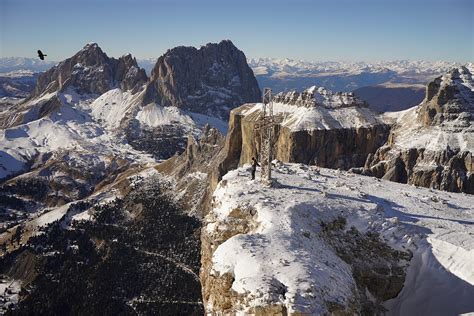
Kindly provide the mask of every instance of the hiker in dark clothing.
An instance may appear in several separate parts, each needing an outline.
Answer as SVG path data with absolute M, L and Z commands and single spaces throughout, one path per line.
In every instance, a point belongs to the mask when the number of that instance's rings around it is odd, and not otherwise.
M 254 156 L 253 158 L 252 156 L 251 176 L 251 180 L 254 180 L 255 178 L 256 167 L 259 166 L 260 166 Z

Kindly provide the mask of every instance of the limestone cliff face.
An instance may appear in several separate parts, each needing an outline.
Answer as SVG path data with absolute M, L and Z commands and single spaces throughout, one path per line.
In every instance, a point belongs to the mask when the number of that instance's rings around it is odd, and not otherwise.
M 389 132 L 389 125 L 377 120 L 370 110 L 357 104 L 334 107 L 330 106 L 326 107 L 300 97 L 296 99 L 297 105 L 275 103 L 275 114 L 280 123 L 275 126 L 274 158 L 286 162 L 298 162 L 332 168 L 348 169 L 354 166 L 362 166 L 369 153 L 374 153 L 387 139 Z M 249 163 L 251 158 L 259 155 L 260 138 L 255 126 L 261 115 L 258 104 L 247 104 L 231 111 L 230 121 L 234 126 L 228 132 L 230 156 L 238 158 L 238 164 Z M 339 117 L 345 115 L 346 110 L 348 116 L 354 115 L 359 121 L 354 123 L 337 121 Z M 304 120 L 308 116 L 308 122 L 295 126 L 295 120 Z M 288 101 L 288 97 L 277 97 L 275 100 Z M 315 122 L 322 125 L 310 125 Z
M 362 167 L 368 154 L 373 153 L 384 143 L 389 132 L 389 126 L 375 118 L 370 110 L 358 105 L 349 106 L 336 113 L 340 115 L 346 112 L 359 118 L 358 125 L 345 122 L 344 126 L 336 122 L 334 118 L 330 115 L 332 108 L 315 109 L 315 105 L 310 107 L 293 105 L 289 105 L 289 113 L 277 112 L 277 116 L 281 119 L 280 124 L 275 127 L 276 141 L 274 147 L 275 159 L 287 162 L 299 162 L 333 168 L 342 168 L 347 169 L 355 165 Z M 218 135 L 217 131 L 213 129 L 207 129 L 199 142 L 192 137 L 188 138 L 188 144 L 184 153 L 174 157 L 165 162 L 158 167 L 160 171 L 173 176 L 184 193 L 183 196 L 195 196 L 196 189 L 186 177 L 187 173 L 199 172 L 205 174 L 207 188 L 203 196 L 201 207 L 203 216 L 208 212 L 210 204 L 209 198 L 224 174 L 242 164 L 250 162 L 251 158 L 258 155 L 260 138 L 255 130 L 255 124 L 259 117 L 260 113 L 258 104 L 245 104 L 231 111 L 229 119 L 227 136 L 214 136 L 210 138 L 206 134 Z M 314 114 L 312 111 L 323 111 L 324 116 L 321 121 L 334 124 L 335 129 L 295 129 L 293 122 L 294 116 L 302 113 L 290 113 L 303 108 Z M 217 137 L 220 141 L 208 141 Z
M 218 171 L 218 167 L 225 156 L 224 148 L 225 138 L 219 131 L 206 125 L 199 140 L 196 139 L 192 136 L 188 136 L 186 148 L 181 155 L 176 155 L 157 166 L 157 170 L 173 178 L 176 191 L 179 192 L 178 197 L 179 202 L 187 209 L 195 212 L 198 217 L 206 215 L 210 202 L 210 198 L 221 176 Z
M 389 141 L 374 154 L 369 156 L 363 168 L 353 169 L 355 172 L 378 177 L 393 181 L 455 192 L 474 193 L 474 162 L 472 156 L 474 145 L 474 83 L 472 79 L 473 66 L 469 65 L 452 70 L 443 76 L 435 79 L 427 85 L 426 99 L 418 106 L 409 110 L 397 120 L 390 133 Z

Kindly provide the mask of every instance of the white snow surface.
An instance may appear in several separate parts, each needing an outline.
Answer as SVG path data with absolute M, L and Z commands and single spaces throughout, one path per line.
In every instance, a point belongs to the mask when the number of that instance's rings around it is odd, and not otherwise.
M 91 113 L 93 117 L 109 130 L 117 129 L 120 125 L 121 122 L 126 116 L 131 114 L 134 109 L 134 105 L 138 102 L 139 94 L 134 95 L 129 92 L 117 88 L 108 91 L 94 100 L 94 102 L 90 105 L 91 109 Z
M 141 122 L 148 126 L 152 127 L 156 127 L 161 125 L 180 124 L 186 127 L 194 127 L 195 123 L 190 116 L 184 114 L 176 107 L 171 106 L 165 107 L 158 105 L 154 103 L 150 103 L 144 107 L 137 113 L 136 118 Z
M 468 127 L 463 129 L 453 129 L 443 126 L 432 126 L 424 127 L 418 119 L 418 113 L 421 106 L 417 106 L 406 110 L 398 112 L 385 113 L 383 118 L 387 121 L 395 121 L 397 126 L 393 129 L 394 135 L 394 143 L 393 145 L 401 149 L 418 148 L 424 148 L 431 151 L 441 151 L 446 149 L 448 145 L 452 149 L 458 149 L 461 151 L 474 151 L 474 127 L 472 124 Z
M 227 123 L 217 118 L 201 114 L 183 111 L 175 107 L 163 107 L 155 103 L 151 103 L 145 106 L 141 106 L 141 101 L 144 91 L 133 94 L 118 88 L 110 90 L 102 95 L 78 95 L 72 86 L 65 91 L 61 92 L 46 93 L 21 105 L 24 115 L 23 124 L 7 129 L 0 129 L 0 179 L 19 173 L 26 168 L 28 162 L 38 154 L 63 149 L 76 149 L 104 155 L 118 155 L 143 162 L 155 161 L 151 156 L 137 151 L 132 148 L 118 134 L 122 131 L 121 124 L 125 119 L 135 118 L 140 124 L 140 128 L 152 128 L 170 124 L 183 126 L 184 130 L 198 137 L 202 127 L 207 123 L 225 133 L 227 128 Z M 60 106 L 51 113 L 38 119 L 38 105 L 54 98 L 59 98 Z M 14 121 L 19 113 L 12 112 L 10 120 Z
M 307 130 L 335 129 L 368 127 L 384 123 L 377 116 L 369 108 L 356 106 L 340 108 L 329 108 L 321 106 L 311 107 L 312 108 L 280 103 L 273 103 L 273 114 L 283 116 L 281 125 L 294 131 Z M 243 115 L 248 115 L 256 111 L 262 111 L 263 103 L 256 103 L 249 109 L 242 112 Z
M 134 97 L 117 89 L 112 90 L 99 97 L 94 101 L 95 97 L 77 95 L 72 89 L 61 93 L 51 93 L 40 96 L 38 99 L 29 101 L 31 103 L 58 97 L 62 105 L 49 115 L 38 119 L 29 119 L 28 114 L 25 115 L 25 123 L 8 129 L 0 129 L 0 179 L 19 172 L 25 168 L 28 161 L 40 153 L 51 152 L 62 149 L 73 149 L 83 152 L 89 152 L 99 154 L 103 156 L 112 155 L 126 157 L 143 162 L 155 161 L 151 156 L 137 151 L 127 144 L 116 137 L 114 127 L 118 127 L 122 118 L 133 102 Z M 110 102 L 110 107 L 106 106 L 107 101 L 114 100 Z M 116 105 L 116 109 L 111 107 Z
M 249 165 L 244 166 L 225 175 L 214 193 L 214 207 L 205 219 L 204 228 L 209 235 L 226 229 L 226 218 L 233 209 L 254 209 L 256 213 L 253 218 L 257 224 L 256 228 L 245 234 L 235 235 L 218 246 L 212 257 L 212 274 L 230 273 L 235 277 L 231 289 L 246 297 L 247 306 L 234 312 L 244 315 L 249 307 L 267 304 L 271 302 L 286 305 L 289 313 L 297 311 L 307 314 L 316 315 L 326 313 L 324 301 L 333 301 L 347 306 L 355 283 L 350 269 L 318 235 L 321 230 L 319 223 L 331 221 L 341 214 L 348 220 L 347 228 L 354 226 L 362 232 L 369 230 L 378 232 L 387 243 L 397 249 L 408 249 L 414 253 L 403 289 L 397 297 L 385 303 L 389 315 L 452 315 L 474 311 L 474 198 L 470 195 L 438 191 L 401 184 L 329 169 L 318 169 L 299 164 L 278 164 L 272 173 L 279 186 L 274 188 L 265 187 L 258 182 L 249 180 Z M 286 287 L 286 296 L 275 294 L 275 287 Z M 212 310 L 211 301 L 208 310 Z

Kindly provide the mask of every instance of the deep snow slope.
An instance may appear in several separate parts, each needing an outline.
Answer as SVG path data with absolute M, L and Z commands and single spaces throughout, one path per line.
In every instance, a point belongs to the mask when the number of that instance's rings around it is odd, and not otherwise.
M 100 102 L 104 97 L 100 97 L 95 100 L 95 96 L 79 95 L 72 90 L 47 94 L 41 96 L 46 102 L 55 99 L 57 103 L 50 114 L 10 128 L 0 129 L 0 179 L 4 178 L 22 171 L 26 170 L 29 162 L 41 153 L 47 153 L 63 149 L 71 149 L 90 152 L 100 155 L 118 155 L 138 160 L 153 161 L 147 155 L 138 152 L 115 135 L 118 127 L 126 112 L 121 110 L 122 103 L 118 100 L 131 99 L 131 94 L 116 89 L 103 95 L 109 95 L 115 92 L 115 98 L 110 102 L 113 108 L 107 108 L 107 102 Z M 129 108 L 133 106 L 133 100 L 128 102 L 124 101 L 124 108 Z M 28 109 L 24 117 L 30 116 L 34 109 Z M 33 102 L 39 102 L 36 98 Z
M 386 181 L 330 169 L 320 169 L 299 164 L 282 164 L 278 162 L 273 174 L 277 184 L 272 188 L 262 186 L 259 181 L 249 181 L 249 165 L 244 166 L 225 175 L 214 193 L 212 210 L 205 218 L 203 226 L 203 266 L 209 265 L 209 271 L 201 270 L 205 307 L 208 312 L 224 310 L 242 314 L 262 310 L 269 306 L 279 306 L 288 313 L 323 314 L 330 311 L 332 305 L 357 312 L 357 295 L 355 271 L 324 238 L 325 225 L 340 216 L 346 219 L 345 231 L 350 232 L 352 226 L 363 234 L 380 234 L 380 241 L 406 253 L 413 252 L 402 291 L 395 298 L 384 303 L 389 315 L 447 315 L 474 311 L 474 199 L 470 195 L 439 191 Z M 213 288 L 205 288 L 211 278 L 215 284 L 229 284 L 220 288 L 226 293 L 213 293 Z M 239 219 L 240 226 L 232 225 L 231 219 Z M 206 239 L 211 253 L 205 254 Z M 371 291 L 367 297 L 374 299 Z

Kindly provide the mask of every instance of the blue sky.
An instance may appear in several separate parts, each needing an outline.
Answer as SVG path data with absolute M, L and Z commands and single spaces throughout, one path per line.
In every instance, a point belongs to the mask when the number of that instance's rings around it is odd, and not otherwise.
M 229 38 L 250 57 L 285 57 L 309 60 L 333 60 L 366 61 L 404 59 L 442 60 L 463 62 L 474 61 L 474 0 L 272 0 L 186 0 L 151 1 L 131 0 L 0 0 L 0 53 L 2 57 L 13 56 L 34 57 L 38 47 L 46 52 L 51 60 L 61 60 L 72 55 L 89 42 L 97 42 L 109 56 L 120 56 L 128 52 L 139 58 L 158 57 L 168 49 L 179 45 L 196 46 Z

